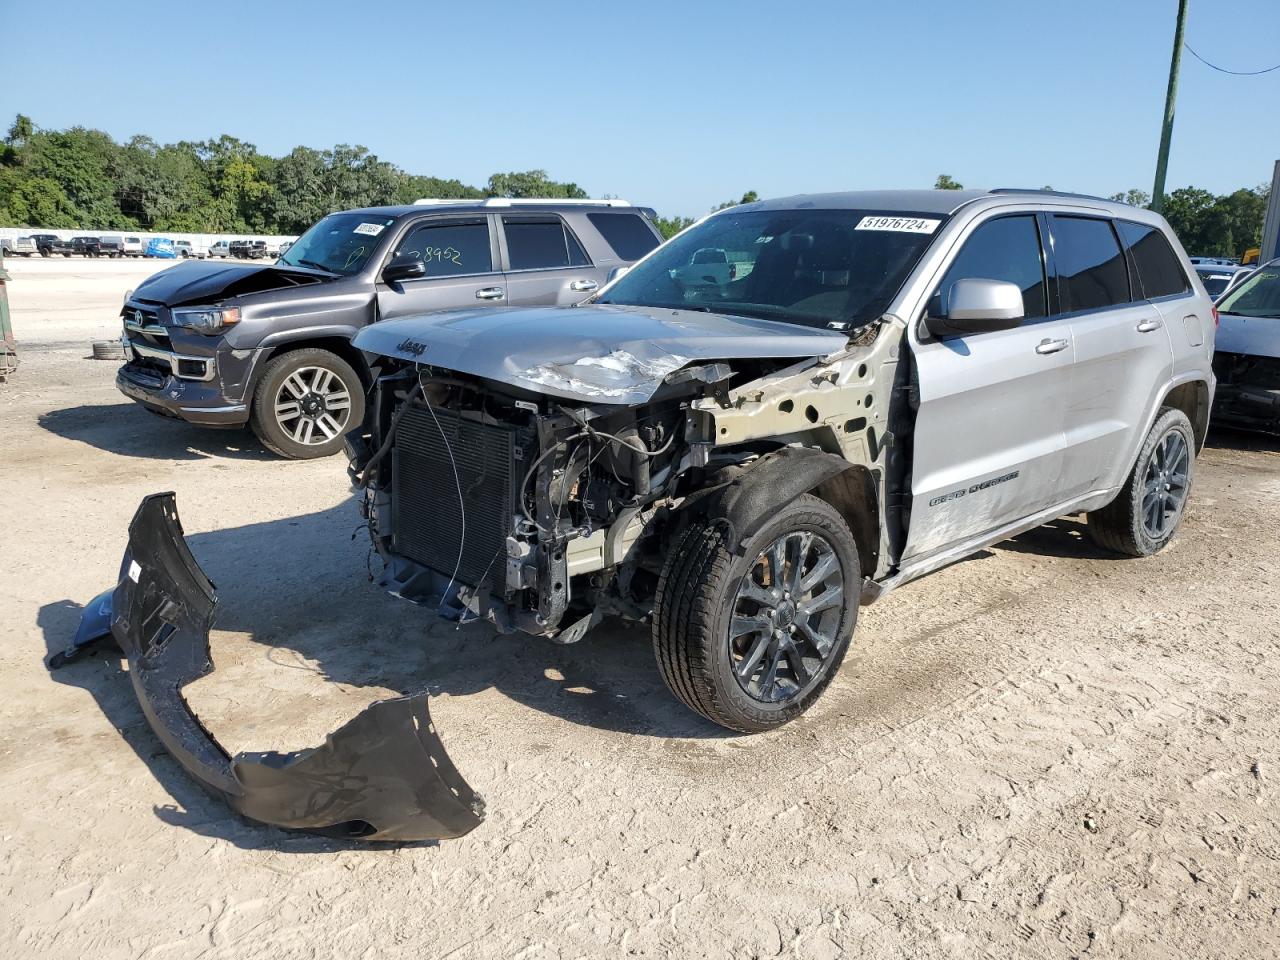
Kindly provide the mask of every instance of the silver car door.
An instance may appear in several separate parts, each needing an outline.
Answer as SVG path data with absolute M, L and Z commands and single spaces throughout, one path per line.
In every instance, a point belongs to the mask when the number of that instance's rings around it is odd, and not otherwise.
M 929 311 L 944 311 L 951 283 L 969 277 L 1015 282 L 1023 289 L 1025 320 L 1016 328 L 941 339 L 929 336 L 920 324 L 912 325 L 917 407 L 913 438 L 909 530 L 903 559 L 917 559 L 1041 511 L 1057 501 L 1057 479 L 1062 466 L 1064 439 L 1064 398 L 1069 388 L 1074 353 L 1069 322 L 1050 317 L 1044 258 L 1037 217 L 1029 214 L 989 218 L 972 228 L 931 299 Z
M 1052 257 L 1062 315 L 1069 318 L 1075 344 L 1075 365 L 1065 407 L 1066 454 L 1060 484 L 1063 494 L 1071 498 L 1117 487 L 1128 473 L 1158 391 L 1170 381 L 1173 357 L 1167 326 L 1158 308 L 1143 298 L 1140 281 L 1131 288 L 1126 259 L 1114 226 L 1107 218 L 1056 214 L 1049 217 Z
M 389 284 L 379 280 L 377 284 L 378 317 L 384 319 L 450 309 L 503 305 L 506 297 L 504 278 L 499 268 L 489 218 L 482 215 L 428 219 L 409 225 L 387 259 L 405 255 L 421 259 L 426 265 L 426 275 Z

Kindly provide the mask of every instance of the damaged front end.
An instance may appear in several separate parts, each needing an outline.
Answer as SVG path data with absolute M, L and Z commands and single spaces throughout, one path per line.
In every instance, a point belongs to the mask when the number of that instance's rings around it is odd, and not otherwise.
M 1226 426 L 1280 435 L 1280 358 L 1219 351 L 1214 356 L 1213 366 L 1217 381 L 1214 403 L 1213 422 Z
M 481 315 L 432 325 L 430 346 L 418 352 L 414 321 L 387 321 L 362 333 L 356 344 L 378 356 L 379 375 L 370 393 L 364 435 L 348 435 L 348 457 L 374 547 L 384 560 L 383 584 L 389 591 L 459 623 L 488 620 L 501 632 L 522 632 L 564 643 L 577 642 L 606 615 L 641 622 L 650 616 L 669 549 L 681 528 L 710 509 L 709 495 L 770 464 L 793 473 L 796 496 L 838 473 L 860 478 L 841 505 L 865 508 L 866 517 L 884 515 L 889 395 L 895 387 L 901 324 L 873 323 L 851 344 L 846 334 L 792 328 L 739 330 L 743 322 L 677 311 L 619 318 L 620 311 L 607 311 L 602 321 L 625 331 L 606 343 L 589 340 L 594 317 L 585 310 L 565 310 L 528 327 L 517 352 L 464 348 L 465 326 L 501 323 Z M 868 545 L 867 574 L 873 574 L 881 551 L 879 530 L 859 530 Z M 803 453 L 813 455 L 803 468 L 793 468 Z M 442 364 L 423 362 L 438 353 Z
M 50 667 L 60 666 L 93 641 L 97 629 L 109 622 L 110 633 L 126 657 L 134 689 L 147 720 L 168 751 L 199 783 L 248 818 L 282 828 L 353 839 L 403 841 L 460 837 L 478 826 L 484 817 L 484 802 L 465 782 L 448 757 L 430 719 L 426 693 L 375 702 L 327 738 L 323 746 L 291 753 L 241 753 L 231 757 L 217 742 L 186 703 L 182 688 L 213 671 L 208 638 L 218 605 L 214 590 L 185 543 L 172 492 L 145 497 L 132 522 L 118 586 L 90 604 L 73 648 L 50 659 Z

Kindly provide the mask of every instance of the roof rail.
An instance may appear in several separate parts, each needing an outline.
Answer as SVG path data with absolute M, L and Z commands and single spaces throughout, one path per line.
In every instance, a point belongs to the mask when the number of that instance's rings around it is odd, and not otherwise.
M 480 201 L 480 205 L 492 207 L 504 207 L 520 205 L 586 205 L 628 207 L 632 206 L 629 201 L 618 199 L 601 199 L 529 198 L 509 198 L 493 197 Z M 422 198 L 414 201 L 414 205 L 476 204 L 477 200 L 461 199 L 448 199 Z
M 1050 190 L 1038 188 L 1009 188 L 1004 187 L 988 189 L 988 194 L 1041 194 L 1049 196 L 1073 198 L 1104 202 L 1115 202 L 1103 197 L 1073 192 Z

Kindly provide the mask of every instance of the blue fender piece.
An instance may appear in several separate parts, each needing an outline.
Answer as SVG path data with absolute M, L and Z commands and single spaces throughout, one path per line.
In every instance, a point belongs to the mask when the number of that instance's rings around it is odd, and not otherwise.
M 115 590 L 114 586 L 97 595 L 85 606 L 73 640 L 70 646 L 48 657 L 46 663 L 49 669 L 56 669 L 104 646 L 117 647 L 111 628 L 113 613 L 113 597 Z

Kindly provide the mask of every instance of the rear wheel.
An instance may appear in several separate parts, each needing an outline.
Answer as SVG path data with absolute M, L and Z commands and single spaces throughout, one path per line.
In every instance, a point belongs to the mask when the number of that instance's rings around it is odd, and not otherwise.
M 779 727 L 807 710 L 825 690 L 844 658 L 857 617 L 860 578 L 857 547 L 845 521 L 831 505 L 809 494 L 781 508 L 770 522 L 736 552 L 730 551 L 724 524 L 696 522 L 679 538 L 668 556 L 655 599 L 652 634 L 660 672 L 673 693 L 696 712 L 721 725 L 742 732 L 757 732 Z
M 1193 428 L 1185 413 L 1175 408 L 1165 408 L 1157 418 L 1143 444 L 1128 480 L 1112 503 L 1087 515 L 1090 535 L 1098 545 L 1122 554 L 1137 557 L 1149 556 L 1166 546 L 1175 534 L 1181 522 L 1190 492 L 1193 472 L 1195 443 Z
M 269 362 L 255 391 L 251 415 L 252 426 L 264 445 L 279 455 L 293 459 L 308 459 L 332 455 L 342 448 L 344 434 L 360 424 L 364 415 L 363 385 L 356 371 L 343 359 L 330 351 L 318 348 L 305 348 L 280 355 Z

